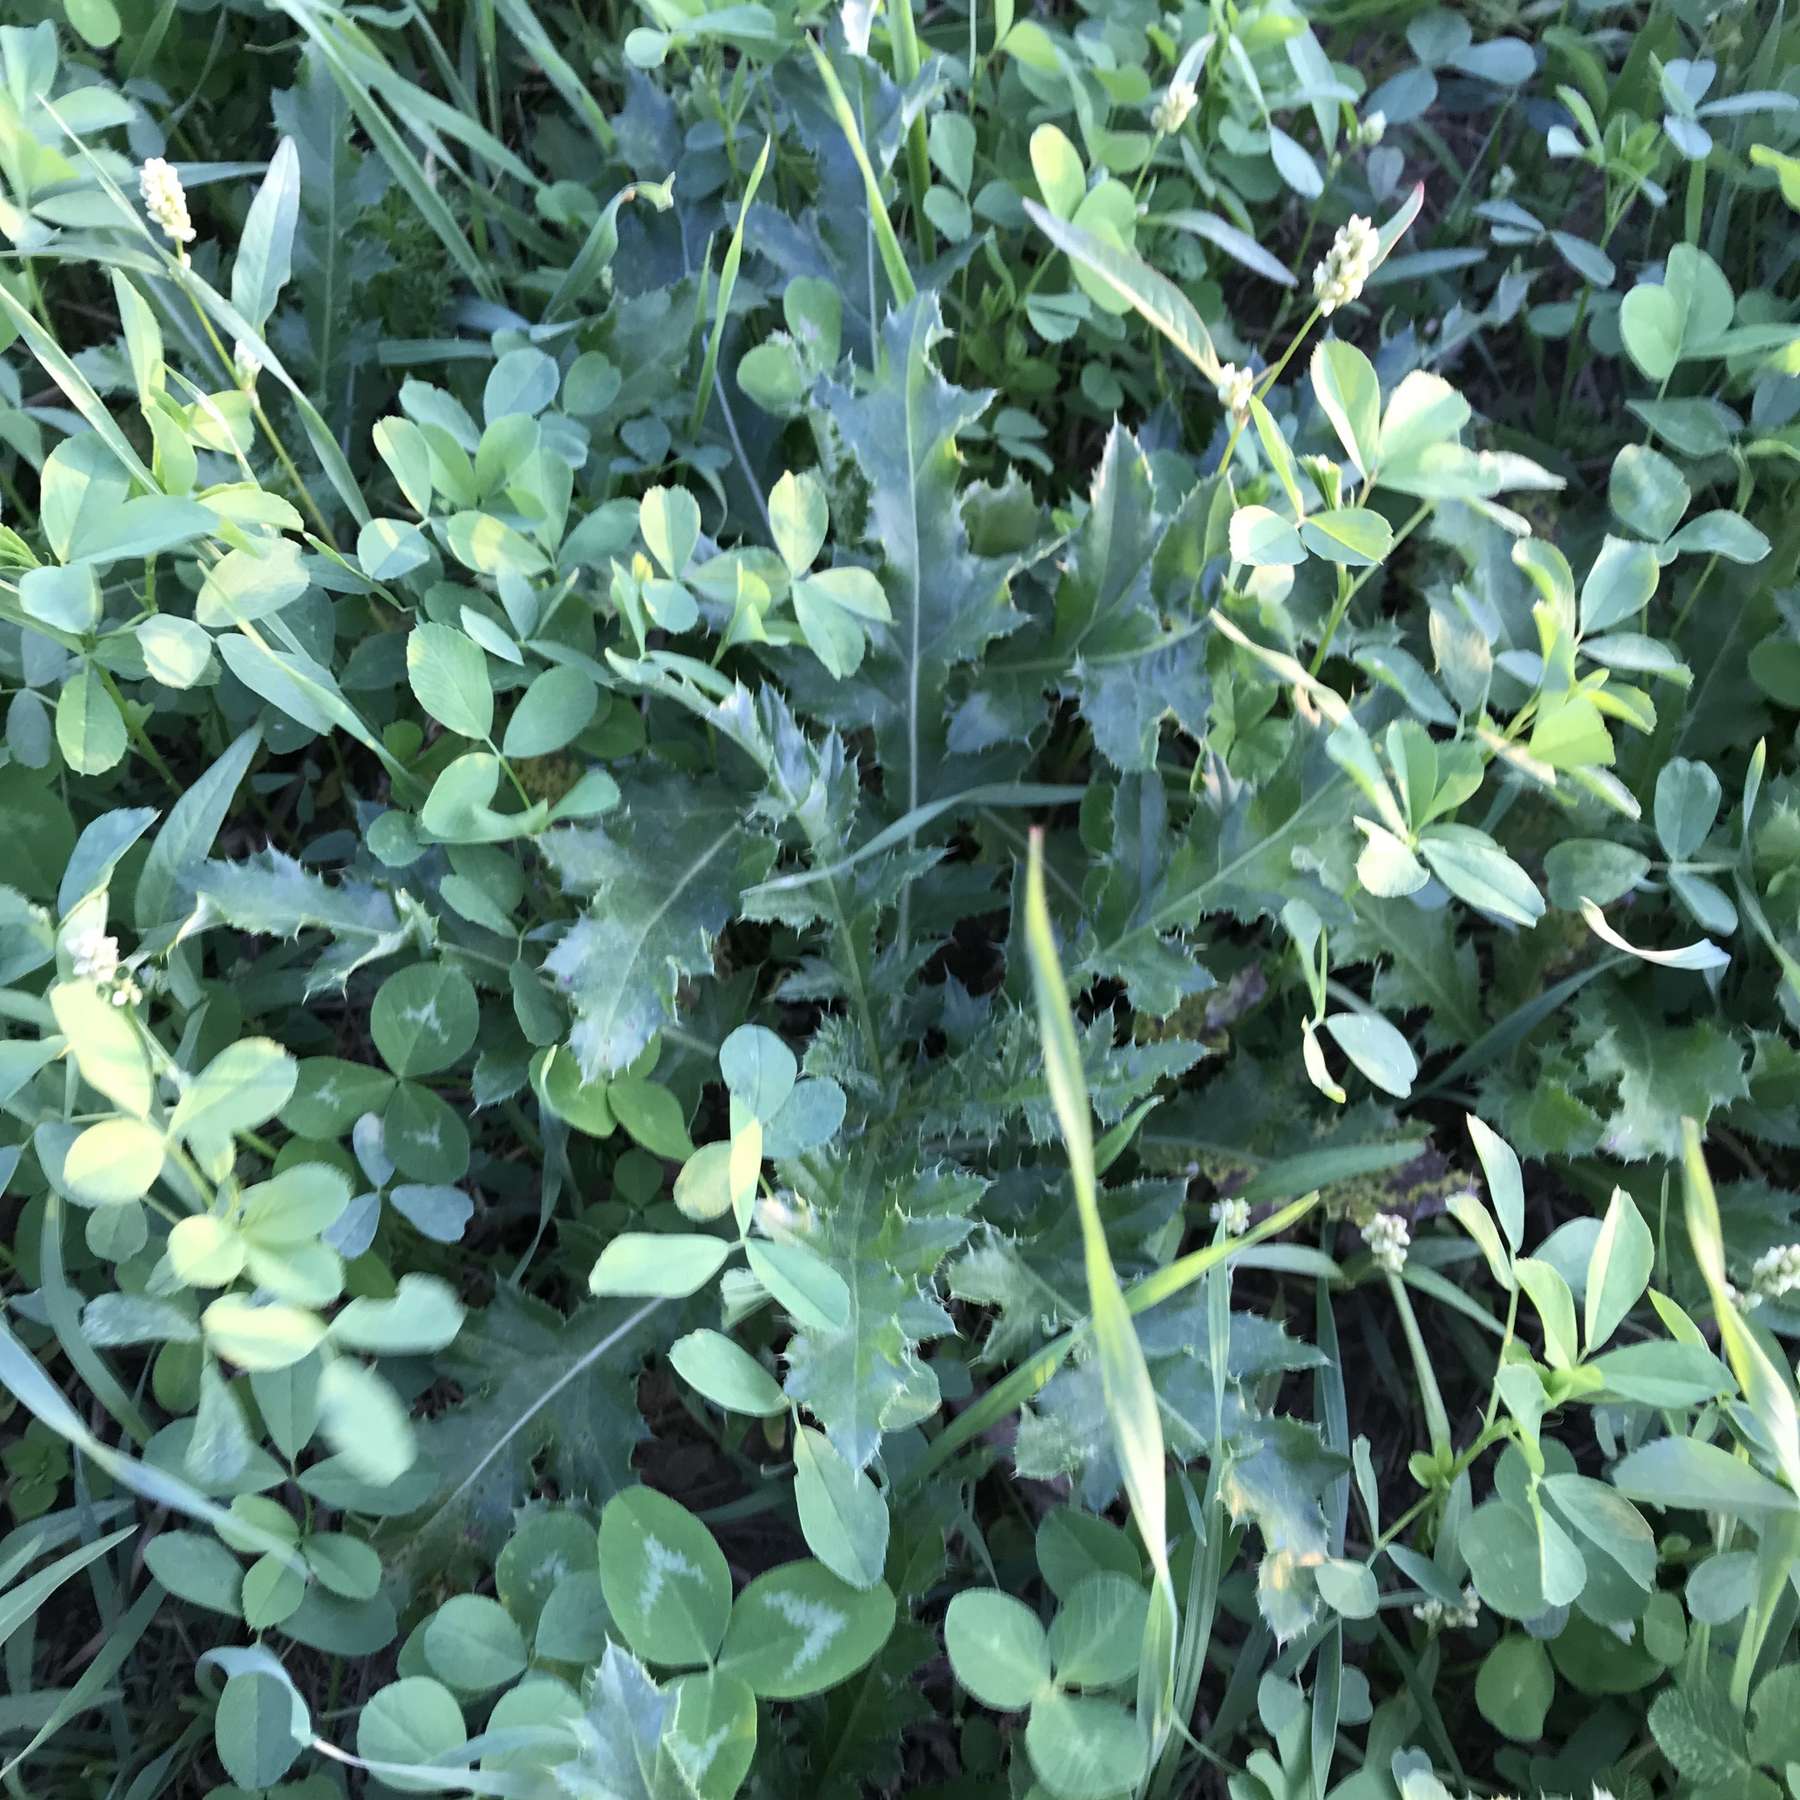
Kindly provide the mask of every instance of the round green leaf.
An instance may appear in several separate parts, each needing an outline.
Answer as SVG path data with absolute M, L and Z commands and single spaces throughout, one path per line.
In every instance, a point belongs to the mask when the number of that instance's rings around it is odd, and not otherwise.
M 171 1271 L 183 1285 L 197 1287 L 222 1287 L 234 1280 L 245 1264 L 244 1242 L 229 1222 L 206 1215 L 193 1215 L 177 1221 L 168 1234 L 167 1253 Z
M 799 1561 L 769 1571 L 749 1584 L 734 1605 L 719 1667 L 745 1681 L 761 1698 L 798 1699 L 834 1687 L 861 1669 L 882 1649 L 893 1628 L 896 1608 L 893 1594 L 884 1583 L 859 1592 L 816 1561 Z
M 147 1054 L 130 1020 L 91 983 L 72 981 L 58 984 L 50 990 L 49 999 L 56 1023 L 66 1037 L 83 1080 L 123 1110 L 141 1119 L 148 1113 L 151 1091 L 150 1069 Z M 26 1074 L 42 1063 L 41 1057 Z
M 681 1676 L 672 1684 L 673 1716 L 664 1726 L 663 1751 L 682 1771 L 685 1790 L 700 1800 L 734 1800 L 751 1767 L 757 1743 L 757 1709 L 755 1696 L 747 1683 L 719 1672 Z
M 666 577 L 676 579 L 682 575 L 697 545 L 700 533 L 701 517 L 698 502 L 686 489 L 658 486 L 649 490 L 640 501 L 639 524 L 645 543 Z
M 687 1668 L 713 1659 L 732 1613 L 730 1573 L 723 1555 L 707 1528 L 681 1504 L 653 1489 L 639 1485 L 616 1494 L 603 1510 L 599 1531 L 599 1571 L 608 1608 L 632 1649 L 646 1661 Z
M 458 1181 L 468 1170 L 470 1154 L 469 1129 L 455 1109 L 441 1096 L 419 1083 L 410 1080 L 398 1082 L 382 1114 L 382 1145 L 400 1173 L 417 1183 L 442 1184 Z
M 115 766 L 125 755 L 129 739 L 124 718 L 95 670 L 83 667 L 65 683 L 59 695 L 55 715 L 56 739 L 70 770 L 80 775 L 98 775 Z
M 423 1648 L 433 1672 L 452 1689 L 471 1694 L 483 1693 L 514 1680 L 525 1669 L 527 1658 L 526 1642 L 518 1624 L 497 1600 L 474 1594 L 460 1594 L 445 1602 L 426 1623 Z
M 241 1616 L 240 1603 L 242 1573 L 236 1558 L 212 1535 L 193 1531 L 162 1531 L 145 1546 L 144 1560 L 151 1573 L 169 1591 L 198 1606 L 236 1618 Z
M 1540 1575 L 1538 1539 L 1531 1516 L 1496 1498 L 1476 1508 L 1464 1521 L 1457 1540 L 1481 1600 L 1504 1618 L 1528 1619 L 1544 1611 L 1547 1604 Z
M 1372 508 L 1334 508 L 1310 515 L 1301 523 L 1299 535 L 1305 547 L 1323 559 L 1346 566 L 1367 567 L 1381 563 L 1393 545 L 1394 533 L 1387 520 Z
M 802 1328 L 825 1332 L 842 1331 L 848 1326 L 851 1296 L 842 1276 L 816 1252 L 799 1243 L 753 1240 L 745 1246 L 750 1269 Z
M 263 1554 L 243 1574 L 241 1597 L 244 1620 L 253 1630 L 262 1631 L 280 1624 L 294 1612 L 305 1596 L 306 1587 L 304 1573 L 271 1554 Z
M 797 1082 L 774 1117 L 765 1123 L 764 1154 L 771 1159 L 784 1159 L 799 1156 L 828 1142 L 842 1126 L 847 1110 L 846 1095 L 837 1082 L 829 1077 L 807 1077 Z
M 112 0 L 65 0 L 65 11 L 71 26 L 91 48 L 103 50 L 117 42 L 121 29 L 121 20 Z M 244 1781 L 245 1786 L 263 1785 Z
M 1145 1771 L 1145 1741 L 1134 1716 L 1124 1707 L 1108 1699 L 1069 1696 L 1052 1689 L 1033 1704 L 1026 1728 L 1026 1744 L 1033 1770 L 1044 1787 L 1059 1800 L 1104 1800 L 1133 1790 Z
M 133 1118 L 106 1119 L 83 1130 L 70 1146 L 63 1162 L 61 1184 L 70 1199 L 87 1206 L 111 1206 L 136 1200 L 146 1194 L 161 1172 L 164 1156 L 164 1136 L 155 1127 Z
M 774 1033 L 755 1025 L 744 1025 L 731 1032 L 719 1050 L 720 1070 L 733 1097 L 765 1125 L 774 1119 L 794 1090 L 799 1067 L 791 1050 Z
M 572 1571 L 589 1570 L 598 1573 L 594 1527 L 585 1518 L 570 1509 L 528 1514 L 503 1548 L 495 1564 L 496 1590 L 503 1605 L 528 1636 L 536 1630 L 546 1603 L 560 1581 Z
M 410 1272 L 401 1276 L 395 1294 L 386 1300 L 362 1296 L 353 1299 L 331 1320 L 330 1335 L 336 1344 L 372 1355 L 428 1354 L 444 1348 L 455 1338 L 465 1313 L 461 1303 L 448 1283 L 436 1276 Z
M 307 1563 L 322 1584 L 332 1592 L 352 1600 L 369 1599 L 379 1589 L 382 1577 L 381 1557 L 371 1546 L 341 1531 L 310 1534 L 303 1542 L 302 1551 Z
M 527 580 L 546 571 L 551 565 L 541 549 L 515 528 L 490 514 L 465 510 L 452 515 L 444 524 L 445 539 L 453 555 L 466 567 L 497 580 L 503 577 Z
M 1534 1743 L 1542 1736 L 1547 1713 L 1555 1691 L 1555 1677 L 1547 1652 L 1539 1640 L 1513 1632 L 1502 1638 L 1484 1659 L 1477 1675 L 1475 1690 L 1476 1703 L 1484 1718 L 1506 1737 L 1521 1743 Z
M 357 538 L 356 557 L 365 575 L 376 581 L 396 580 L 425 564 L 430 558 L 429 547 L 419 527 L 407 521 L 390 518 L 376 518 L 361 527 Z
M 326 1439 L 354 1479 L 375 1487 L 389 1486 L 411 1467 L 417 1453 L 409 1417 L 394 1390 L 373 1370 L 349 1357 L 332 1358 L 321 1374 L 319 1388 L 320 1425 Z
M 617 1124 L 607 1097 L 607 1083 L 599 1078 L 590 1080 L 583 1075 L 577 1059 L 568 1051 L 554 1048 L 532 1062 L 532 1082 L 541 1103 L 559 1119 L 592 1137 L 605 1138 L 613 1132 Z
M 580 1698 L 568 1683 L 554 1676 L 533 1674 L 501 1695 L 487 1718 L 485 1734 L 498 1734 L 516 1730 L 557 1728 L 549 1744 L 526 1742 L 509 1749 L 486 1751 L 479 1766 L 485 1771 L 538 1769 L 566 1761 L 566 1751 L 558 1746 L 567 1742 L 566 1730 L 583 1716 Z
M 1125 1533 L 1104 1519 L 1065 1505 L 1046 1513 L 1038 1528 L 1035 1540 L 1037 1562 L 1047 1584 L 1058 1599 L 1066 1599 L 1081 1580 L 1093 1573 L 1108 1569 L 1138 1582 L 1142 1574 L 1142 1562 L 1136 1547 Z
M 1360 1619 L 1373 1616 L 1378 1604 L 1378 1588 L 1372 1572 L 1365 1563 L 1334 1559 L 1316 1565 L 1313 1572 L 1320 1595 L 1334 1611 L 1345 1617 Z
M 429 1677 L 413 1676 L 391 1683 L 371 1697 L 360 1712 L 357 1728 L 357 1752 L 365 1761 L 388 1766 L 379 1771 L 385 1784 L 402 1791 L 430 1791 L 439 1785 L 438 1781 L 393 1772 L 393 1766 L 417 1765 L 461 1747 L 468 1740 L 459 1704 L 446 1687 Z
M 559 665 L 540 673 L 522 695 L 508 722 L 502 747 L 508 758 L 528 758 L 550 755 L 569 745 L 591 722 L 598 707 L 599 692 L 591 678 L 580 669 Z
M 1048 1634 L 1050 1653 L 1059 1685 L 1075 1687 L 1104 1687 L 1126 1680 L 1137 1668 L 1149 1603 L 1149 1593 L 1137 1582 L 1117 1573 L 1103 1570 L 1081 1579 L 1063 1600 Z
M 1410 1094 L 1418 1069 L 1415 1055 L 1400 1032 L 1388 1021 L 1372 1013 L 1341 1012 L 1327 1016 L 1323 1026 L 1364 1076 L 1384 1091 L 1405 1098 Z
M 1722 798 L 1720 780 L 1708 765 L 1685 758 L 1673 758 L 1662 767 L 1656 780 L 1653 813 L 1657 836 L 1670 860 L 1681 863 L 1695 857 L 1716 821 Z
M 469 637 L 452 627 L 428 623 L 415 627 L 407 642 L 407 676 L 415 696 L 428 714 L 447 729 L 464 737 L 486 741 L 493 726 L 494 700 L 485 654 Z
M 687 1132 L 681 1104 L 668 1088 L 649 1080 L 623 1074 L 607 1084 L 607 1101 L 618 1122 L 632 1138 L 656 1156 L 683 1160 L 693 1154 L 693 1146 Z
M 999 1711 L 1021 1711 L 1048 1688 L 1052 1676 L 1048 1638 L 1035 1613 L 1017 1598 L 994 1589 L 965 1589 L 951 1598 L 944 1624 L 946 1646 L 953 1670 L 960 1684 L 984 1705 Z
M 824 486 L 812 471 L 797 475 L 786 471 L 771 490 L 768 499 L 771 529 L 777 549 L 791 576 L 800 576 L 810 570 L 824 543 L 828 524 L 828 507 Z
M 420 963 L 389 977 L 377 992 L 369 1016 L 370 1032 L 383 1059 L 398 1076 L 414 1077 L 443 1071 L 458 1061 L 473 1046 L 480 1027 L 480 1003 L 468 978 L 445 964 Z
M 244 1671 L 230 1676 L 220 1697 L 213 1726 L 219 1759 L 234 1782 L 251 1790 L 266 1789 L 282 1778 L 305 1746 L 293 1735 L 294 1706 L 291 1689 L 276 1676 L 260 1671 Z
M 609 1616 L 599 1569 L 583 1568 L 562 1577 L 549 1594 L 538 1620 L 534 1648 L 539 1659 L 585 1666 L 598 1662 L 607 1648 Z M 583 1526 L 590 1554 L 593 1547 L 593 1528 Z
M 169 1123 L 175 1134 L 220 1139 L 235 1131 L 256 1129 L 281 1110 L 292 1095 L 297 1081 L 297 1062 L 285 1049 L 267 1038 L 243 1039 L 221 1051 L 184 1091 Z
M 1230 553 L 1235 561 L 1257 567 L 1297 565 L 1306 559 L 1306 548 L 1293 524 L 1263 505 L 1246 505 L 1233 512 L 1229 528 Z
M 260 1306 L 241 1294 L 225 1294 L 210 1304 L 200 1317 L 208 1343 L 215 1353 L 249 1371 L 270 1371 L 287 1367 L 309 1354 L 325 1336 L 325 1325 L 315 1314 L 299 1306 L 277 1303 Z
M 704 1222 L 722 1217 L 731 1208 L 731 1175 L 732 1145 L 728 1142 L 714 1142 L 702 1146 L 689 1157 L 678 1174 L 674 1185 L 673 1198 L 679 1210 L 689 1219 Z

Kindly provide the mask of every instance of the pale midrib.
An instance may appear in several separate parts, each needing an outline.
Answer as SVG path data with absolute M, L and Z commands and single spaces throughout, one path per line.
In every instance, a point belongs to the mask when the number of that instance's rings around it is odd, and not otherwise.
M 1209 877 L 1197 887 L 1186 890 L 1180 898 L 1157 910 L 1147 922 L 1148 928 L 1159 931 L 1180 923 L 1185 913 L 1197 905 L 1204 912 L 1208 895 L 1220 887 L 1271 844 L 1283 841 L 1327 798 L 1337 792 L 1347 778 L 1340 775 L 1332 778 L 1299 807 L 1281 827 L 1260 839 L 1251 847 Z
M 661 903 L 652 911 L 636 935 L 626 966 L 627 971 L 636 967 L 642 958 L 644 947 L 654 929 L 701 872 L 736 834 L 738 827 L 735 823 L 726 828 L 682 873 Z M 625 990 L 625 983 L 621 980 L 615 992 L 621 996 Z
M 507 1447 L 554 1398 L 587 1370 L 603 1355 L 631 1333 L 664 1303 L 654 1299 L 638 1309 L 581 1356 L 545 1389 L 505 1431 L 500 1434 L 467 1474 L 433 1511 L 433 1522 L 455 1505 Z
M 919 730 L 918 720 L 922 634 L 922 537 L 919 518 L 919 493 L 920 475 L 916 455 L 916 422 L 914 414 L 914 391 L 909 369 L 904 378 L 904 415 L 912 533 L 911 552 L 911 604 L 907 723 L 909 772 L 909 813 L 920 804 Z

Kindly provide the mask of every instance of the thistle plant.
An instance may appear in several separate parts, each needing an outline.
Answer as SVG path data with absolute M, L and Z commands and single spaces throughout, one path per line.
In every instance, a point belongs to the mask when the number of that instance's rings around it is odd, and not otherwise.
M 375 1789 L 537 1800 L 1011 1793 L 1055 1800 L 1775 1799 L 1800 1767 L 1793 1570 L 1800 1555 L 1800 817 L 1795 230 L 1800 24 L 1780 9 L 1340 7 L 487 7 L 151 6 L 72 0 L 0 30 L 0 1190 L 0 1785 L 15 1794 L 311 1799 Z

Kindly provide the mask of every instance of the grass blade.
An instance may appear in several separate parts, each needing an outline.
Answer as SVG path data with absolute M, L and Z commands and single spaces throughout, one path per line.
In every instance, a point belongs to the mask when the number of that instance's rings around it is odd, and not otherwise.
M 917 291 L 882 198 L 879 179 L 869 159 L 856 118 L 832 64 L 810 35 L 806 41 L 827 93 L 828 102 L 863 177 L 871 226 L 874 232 L 880 257 L 897 305 L 904 306 L 914 298 Z
M 46 1314 L 70 1365 L 117 1424 L 141 1446 L 149 1444 L 152 1427 L 99 1354 L 81 1333 L 76 1298 L 66 1280 L 62 1246 L 62 1200 L 53 1192 L 46 1197 L 40 1236 L 42 1291 Z
M 741 262 L 747 215 L 766 171 L 773 139 L 766 136 L 751 173 L 741 200 L 735 228 L 722 266 L 713 322 L 690 420 L 690 434 L 696 434 L 704 420 L 711 398 L 722 340 Z
M 580 116 L 604 151 L 612 153 L 616 136 L 602 108 L 583 84 L 577 71 L 557 50 L 527 0 L 496 0 L 496 11 L 571 109 Z
M 1082 1236 L 1085 1273 L 1102 1382 L 1129 1507 L 1154 1571 L 1153 1589 L 1139 1670 L 1139 1719 L 1150 1740 L 1149 1761 L 1156 1761 L 1172 1727 L 1174 1655 L 1178 1616 L 1167 1556 L 1165 1450 L 1158 1400 L 1106 1242 L 1095 1177 L 1091 1109 L 1070 1002 L 1057 953 L 1044 888 L 1042 831 L 1031 834 L 1025 908 L 1025 928 L 1049 1089 L 1068 1156 Z
M 44 1605 L 55 1591 L 87 1565 L 135 1533 L 138 1527 L 132 1524 L 98 1540 L 69 1552 L 0 1595 L 0 1644 L 4 1644 L 14 1631 Z
M 105 1700 L 107 1685 L 128 1659 L 162 1604 L 166 1592 L 152 1580 L 126 1614 L 112 1627 L 103 1645 L 71 1687 L 61 1693 L 51 1713 L 45 1718 L 29 1741 L 0 1768 L 0 1781 L 6 1780 L 72 1718 Z

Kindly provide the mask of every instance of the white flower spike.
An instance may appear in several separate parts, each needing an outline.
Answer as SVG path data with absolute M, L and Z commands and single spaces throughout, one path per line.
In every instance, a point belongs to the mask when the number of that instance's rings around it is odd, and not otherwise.
M 147 160 L 141 167 L 139 178 L 140 193 L 149 217 L 172 242 L 182 245 L 192 242 L 197 236 L 189 215 L 183 184 L 173 165 L 163 158 L 155 157 Z
M 1371 220 L 1363 215 L 1354 215 L 1338 231 L 1326 256 L 1315 268 L 1313 278 L 1314 294 L 1322 313 L 1328 316 L 1359 297 L 1368 278 L 1374 272 L 1379 254 L 1379 236 Z
M 1398 1275 L 1404 1267 L 1410 1242 L 1410 1229 L 1401 1215 L 1383 1212 L 1375 1215 L 1362 1229 L 1362 1236 L 1372 1255 L 1376 1265 L 1388 1273 Z

